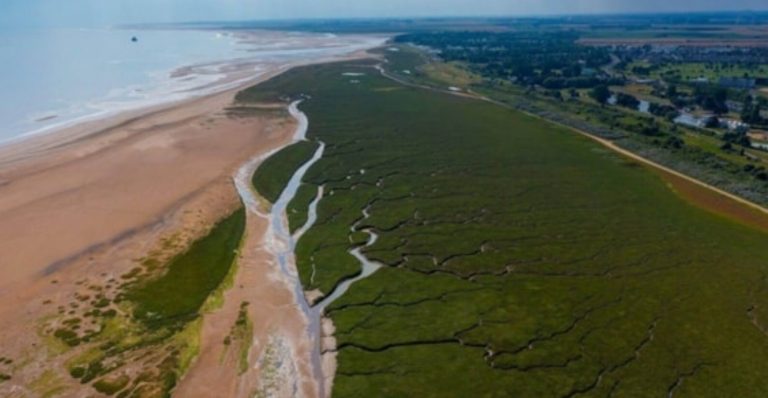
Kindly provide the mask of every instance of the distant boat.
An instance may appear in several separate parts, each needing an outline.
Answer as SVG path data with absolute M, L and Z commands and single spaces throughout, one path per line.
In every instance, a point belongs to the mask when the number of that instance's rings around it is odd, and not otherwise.
M 138 38 L 135 36 L 133 36 L 131 40 L 131 41 L 135 43 L 136 42 L 138 42 Z

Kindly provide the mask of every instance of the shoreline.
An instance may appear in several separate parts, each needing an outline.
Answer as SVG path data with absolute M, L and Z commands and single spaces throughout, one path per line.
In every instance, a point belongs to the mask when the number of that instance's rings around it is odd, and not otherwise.
M 0 308 L 0 354 L 19 364 L 10 381 L 0 384 L 0 395 L 32 390 L 31 384 L 46 372 L 53 371 L 60 388 L 74 395 L 92 390 L 66 374 L 67 360 L 82 350 L 63 350 L 44 330 L 57 327 L 56 309 L 73 306 L 82 286 L 103 286 L 109 280 L 118 280 L 146 256 L 159 250 L 164 256 L 181 249 L 205 233 L 210 226 L 240 203 L 232 176 L 256 157 L 264 157 L 292 142 L 295 124 L 283 111 L 265 108 L 245 117 L 227 113 L 236 93 L 299 66 L 364 58 L 373 46 L 320 57 L 314 55 L 287 63 L 273 63 L 255 76 L 247 66 L 240 70 L 248 78 L 221 92 L 121 114 L 7 144 L 0 145 L 0 216 L 5 221 L 0 227 Z M 274 267 L 262 247 L 258 245 L 242 250 L 251 260 L 241 265 L 222 307 L 203 315 L 199 355 L 188 372 L 204 375 L 198 382 L 230 387 L 234 396 L 248 396 L 258 377 L 242 377 L 219 361 L 220 334 L 227 332 L 236 318 L 242 301 L 249 301 L 252 319 L 284 319 L 285 308 L 273 304 L 285 298 L 268 271 Z M 256 338 L 248 354 L 255 362 L 264 349 L 285 343 L 280 338 L 273 345 Z M 266 233 L 266 223 L 250 223 L 245 235 L 252 241 Z M 269 323 L 254 324 L 254 330 L 267 335 L 272 331 Z M 367 36 L 373 44 L 388 40 L 382 36 Z M 180 390 L 191 377 L 179 382 Z M 141 364 L 126 364 L 129 370 Z M 305 335 L 303 326 L 296 332 Z
M 355 41 L 344 45 L 323 43 L 324 35 L 299 32 L 265 31 L 261 30 L 243 31 L 220 29 L 215 32 L 231 36 L 233 41 L 244 47 L 241 55 L 233 58 L 178 65 L 167 71 L 168 78 L 182 78 L 195 75 L 195 70 L 203 70 L 213 67 L 217 69 L 215 73 L 196 74 L 211 77 L 212 81 L 195 87 L 177 90 L 135 103 L 126 102 L 113 109 L 101 110 L 28 131 L 0 140 L 0 168 L 8 163 L 9 152 L 23 152 L 67 144 L 71 141 L 102 133 L 126 123 L 177 107 L 187 106 L 214 96 L 236 92 L 270 79 L 295 67 L 316 63 L 323 63 L 347 59 L 350 54 L 358 54 L 383 44 L 390 36 L 371 34 L 351 34 L 343 36 Z M 259 58 L 260 50 L 256 43 L 262 34 L 271 35 L 280 34 L 290 36 L 298 34 L 303 36 L 280 51 L 293 57 L 297 54 L 306 54 L 303 60 L 276 60 L 269 49 L 266 61 Z M 61 117 L 47 110 L 39 120 L 47 120 Z M 303 41 L 317 41 L 321 48 L 296 45 Z M 375 39 L 381 43 L 364 42 Z M 181 96 L 182 98 L 166 99 L 170 97 Z M 199 30 L 203 32 L 214 32 L 205 30 Z M 89 131 L 83 135 L 83 130 Z
M 262 83 L 294 67 L 293 65 L 276 65 L 271 70 L 261 74 L 229 83 L 232 87 L 226 87 L 210 93 L 155 105 L 145 106 L 108 115 L 96 115 L 72 124 L 40 133 L 25 134 L 0 143 L 0 167 L 24 159 L 44 154 L 49 151 L 59 149 L 80 143 L 86 140 L 98 138 L 128 124 L 176 109 L 198 105 L 208 102 L 215 98 L 219 98 L 223 101 L 232 100 L 235 94 L 245 88 Z
M 134 76 L 96 83 L 96 90 L 92 90 L 86 95 L 72 95 L 59 99 L 54 103 L 41 99 L 37 107 L 19 110 L 23 119 L 9 120 L 12 130 L 6 131 L 0 145 L 22 141 L 28 138 L 50 133 L 87 123 L 118 116 L 124 113 L 142 111 L 150 108 L 170 106 L 191 99 L 215 94 L 224 91 L 231 78 L 228 67 L 241 62 L 254 60 L 243 56 L 245 49 L 253 46 L 249 38 L 255 34 L 247 31 L 240 35 L 225 29 L 214 31 L 170 29 L 163 30 L 151 29 L 141 29 L 148 35 L 168 33 L 178 34 L 177 42 L 193 42 L 210 39 L 205 51 L 199 50 L 193 52 L 182 50 L 160 61 L 150 57 L 151 63 L 139 64 L 134 60 L 147 57 L 141 48 L 134 44 L 124 50 L 139 50 L 138 55 L 128 51 L 124 58 L 111 54 L 109 61 L 97 58 L 89 62 L 105 62 L 111 66 L 130 64 L 135 66 L 129 70 L 138 73 Z M 67 33 L 92 31 L 90 35 L 107 34 L 120 34 L 130 37 L 136 30 L 108 26 L 89 28 L 53 28 L 54 33 L 60 31 Z M 161 42 L 168 46 L 167 36 L 154 37 L 147 44 Z M 45 29 L 29 31 L 32 37 L 47 33 Z M 79 50 L 82 45 L 75 39 L 70 45 Z M 118 69 L 111 72 L 118 76 L 125 74 L 126 70 Z M 115 47 L 125 43 L 110 42 Z M 186 31 L 196 36 L 183 36 Z M 75 81 L 83 78 L 71 75 Z M 30 89 L 40 90 L 31 84 Z M 65 80 L 67 76 L 56 76 Z

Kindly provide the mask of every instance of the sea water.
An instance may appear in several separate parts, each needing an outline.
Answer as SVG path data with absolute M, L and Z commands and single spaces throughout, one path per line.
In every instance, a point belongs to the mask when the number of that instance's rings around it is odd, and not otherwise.
M 344 40 L 329 36 L 273 32 L 251 33 L 245 41 L 243 35 L 214 30 L 164 29 L 160 30 L 144 29 L 103 28 L 93 29 L 55 28 L 21 29 L 0 27 L 0 143 L 43 132 L 91 118 L 106 116 L 121 111 L 180 99 L 200 93 L 201 88 L 209 90 L 225 77 L 223 70 L 227 62 L 285 61 L 290 62 L 335 54 L 339 55 L 371 45 L 365 40 Z M 185 73 L 174 73 L 182 66 L 203 65 Z
M 154 96 L 169 94 L 178 89 L 191 88 L 204 82 L 201 77 L 196 83 L 187 77 L 187 83 L 171 79 L 171 72 L 181 65 L 237 57 L 244 49 L 233 36 L 215 32 L 171 30 L 159 31 L 134 31 L 115 29 L 15 29 L 0 31 L 0 141 L 35 132 L 89 115 L 103 113 L 121 106 L 126 108 Z

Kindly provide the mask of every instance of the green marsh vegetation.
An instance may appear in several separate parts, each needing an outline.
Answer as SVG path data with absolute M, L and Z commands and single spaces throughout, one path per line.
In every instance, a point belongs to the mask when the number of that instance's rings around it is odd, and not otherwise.
M 238 369 L 240 374 L 244 373 L 248 370 L 249 364 L 249 360 L 248 355 L 253 342 L 253 324 L 248 314 L 249 302 L 241 302 L 237 318 L 229 333 L 225 338 L 223 344 L 228 348 L 234 348 L 237 357 Z
M 248 359 L 249 351 L 252 345 L 253 335 L 253 326 L 252 322 L 248 316 L 247 309 L 249 303 L 243 301 L 233 330 L 240 343 L 239 360 L 239 370 L 241 374 L 247 371 L 249 366 Z
M 14 362 L 12 359 L 0 356 L 0 383 L 7 381 L 12 379 L 11 373 L 12 369 L 11 366 Z
M 299 229 L 307 222 L 308 216 L 307 210 L 311 203 L 317 198 L 318 192 L 318 187 L 308 184 L 301 184 L 296 194 L 289 204 L 287 209 L 288 213 L 289 229 L 292 233 Z
M 235 260 L 236 253 L 245 229 L 245 209 L 241 208 L 215 226 L 209 234 L 197 241 L 185 252 L 176 257 L 168 264 L 167 269 L 161 277 L 147 281 L 128 290 L 124 297 L 135 304 L 134 317 L 145 323 L 151 328 L 169 325 L 178 322 L 184 323 L 197 316 L 202 305 L 224 280 Z
M 318 222 L 298 243 L 297 260 L 303 286 L 329 294 L 342 279 L 359 272 L 359 266 L 348 252 L 361 233 L 351 230 L 367 207 L 371 216 L 358 226 L 376 231 L 381 238 L 363 253 L 387 266 L 356 284 L 326 311 L 335 323 L 339 366 L 332 393 L 337 397 L 382 396 L 528 396 L 532 397 L 619 396 L 764 396 L 768 391 L 768 368 L 761 359 L 768 355 L 768 253 L 764 249 L 768 235 L 684 203 L 656 174 L 568 130 L 492 104 L 399 85 L 378 75 L 369 61 L 301 67 L 242 94 L 270 99 L 308 94 L 312 98 L 300 106 L 310 119 L 309 137 L 327 144 L 324 157 L 310 169 L 303 183 L 326 189 L 318 208 Z M 354 84 L 344 72 L 364 73 Z
M 297 168 L 308 161 L 318 149 L 318 144 L 308 141 L 301 141 L 282 149 L 266 160 L 263 163 L 257 170 L 253 177 L 253 182 L 261 195 L 272 203 L 276 202 L 285 187 Z M 269 169 L 269 173 L 264 171 Z

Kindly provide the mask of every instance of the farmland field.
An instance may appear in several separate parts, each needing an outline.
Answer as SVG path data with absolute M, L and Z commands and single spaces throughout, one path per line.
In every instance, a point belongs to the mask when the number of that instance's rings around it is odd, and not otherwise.
M 767 233 L 685 202 L 659 175 L 568 130 L 496 105 L 404 86 L 381 77 L 370 61 L 302 67 L 240 94 L 240 100 L 264 100 L 272 95 L 311 96 L 301 107 L 310 119 L 309 139 L 326 143 L 325 156 L 308 171 L 303 184 L 324 188 L 316 225 L 302 237 L 296 250 L 303 287 L 329 294 L 339 282 L 359 272 L 359 264 L 348 252 L 364 229 L 376 231 L 380 239 L 362 252 L 385 267 L 355 285 L 325 311 L 335 324 L 339 365 L 332 392 L 335 397 L 384 396 L 529 396 L 533 397 L 624 396 L 754 397 L 768 395 L 768 343 L 768 252 L 764 251 Z M 261 173 L 282 172 L 288 165 L 272 161 Z M 302 204 L 318 190 L 307 188 Z

